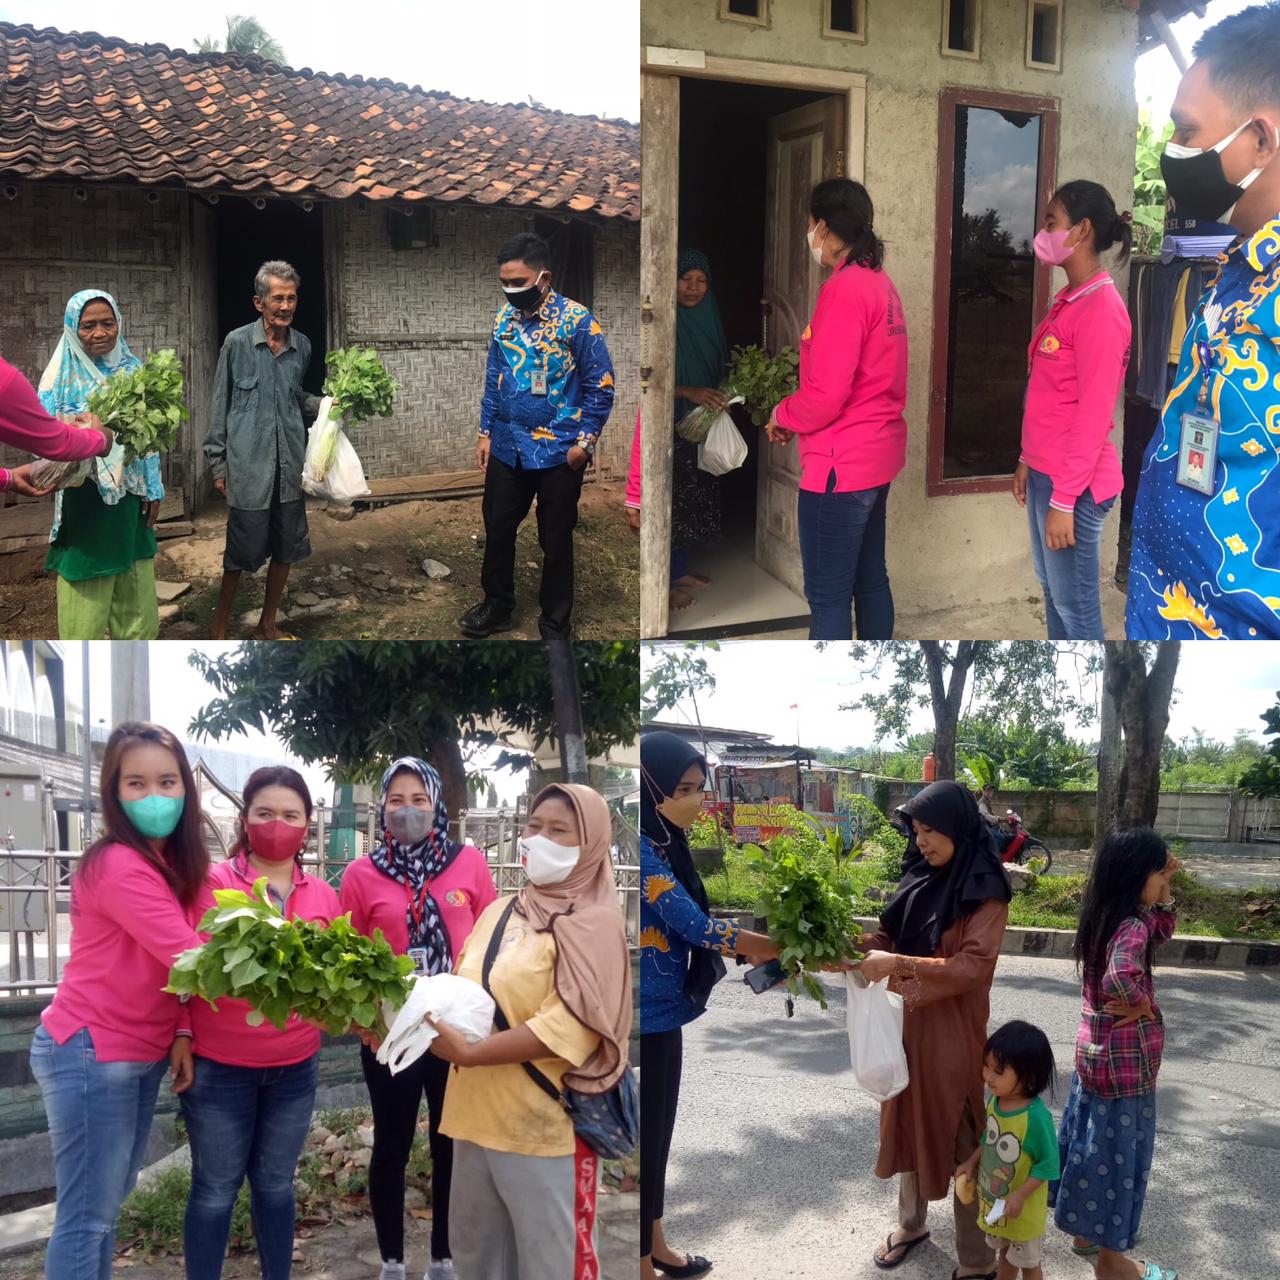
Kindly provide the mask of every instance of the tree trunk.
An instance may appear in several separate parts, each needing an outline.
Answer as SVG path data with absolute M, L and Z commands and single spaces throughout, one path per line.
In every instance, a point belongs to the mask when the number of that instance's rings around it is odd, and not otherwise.
M 1093 846 L 1095 851 L 1104 837 L 1117 823 L 1120 773 L 1123 752 L 1118 700 L 1112 687 L 1111 672 L 1115 662 L 1115 642 L 1107 642 L 1104 647 L 1104 670 L 1102 686 L 1100 747 L 1098 765 L 1098 784 Z
M 1180 641 L 1158 642 L 1156 657 L 1149 672 L 1140 642 L 1116 642 L 1116 657 L 1113 669 L 1113 680 L 1125 742 L 1125 758 L 1119 785 L 1117 824 L 1123 827 L 1154 826 L 1159 802 L 1161 751 L 1169 717 L 1169 708 L 1179 655 Z
M 956 737 L 968 674 L 977 654 L 975 641 L 958 641 L 955 657 L 949 656 L 940 641 L 920 641 L 927 668 L 935 723 L 934 754 L 937 780 L 954 780 L 956 773 Z
M 428 748 L 427 759 L 440 774 L 444 799 L 450 818 L 451 835 L 456 839 L 457 824 L 462 811 L 468 807 L 468 791 L 465 768 L 459 738 L 452 737 L 433 744 Z
M 587 784 L 588 775 L 579 684 L 575 659 L 570 642 L 566 639 L 548 639 L 547 643 L 555 718 L 560 748 L 563 778 L 566 782 Z

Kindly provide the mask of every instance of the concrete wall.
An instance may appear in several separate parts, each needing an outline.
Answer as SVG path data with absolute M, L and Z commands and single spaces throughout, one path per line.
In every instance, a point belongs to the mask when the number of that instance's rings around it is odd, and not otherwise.
M 460 207 L 437 211 L 433 246 L 398 251 L 391 247 L 384 207 L 354 200 L 343 207 L 340 248 L 343 343 L 367 342 L 377 346 L 398 389 L 398 410 L 390 419 L 376 419 L 351 433 L 369 476 L 391 476 L 466 469 L 472 465 L 492 320 L 502 300 L 496 281 L 494 254 L 504 240 L 526 228 L 526 216 L 513 210 Z M 638 301 L 639 227 L 609 224 L 596 231 L 595 306 L 615 361 L 619 400 L 597 455 L 602 465 L 626 468 L 638 395 L 639 335 Z
M 889 566 L 897 597 L 915 612 L 956 607 L 972 600 L 1022 599 L 1039 592 L 1031 567 L 1025 514 L 1006 493 L 927 498 L 925 477 L 933 324 L 938 97 L 941 88 L 958 85 L 1059 99 L 1062 114 L 1057 179 L 1087 177 L 1107 185 L 1121 209 L 1132 205 L 1136 116 L 1132 71 L 1138 18 L 1115 0 L 1065 0 L 1061 73 L 1030 70 L 1025 64 L 1026 0 L 983 0 L 980 61 L 942 56 L 940 0 L 901 0 L 889 6 L 869 0 L 866 44 L 821 38 L 821 0 L 772 0 L 768 29 L 718 19 L 720 0 L 646 0 L 641 15 L 641 44 L 695 50 L 726 57 L 853 71 L 867 75 L 865 181 L 876 205 L 878 231 L 887 243 L 886 267 L 900 291 L 907 317 L 911 355 L 908 405 L 909 447 L 907 468 L 894 484 L 889 501 Z M 1117 518 L 1113 513 L 1104 536 L 1103 578 L 1111 577 L 1116 555 Z M 1066 278 L 1055 271 L 1055 290 Z

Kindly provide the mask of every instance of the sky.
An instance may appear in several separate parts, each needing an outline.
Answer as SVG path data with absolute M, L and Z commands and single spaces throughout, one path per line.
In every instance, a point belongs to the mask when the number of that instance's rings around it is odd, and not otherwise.
M 804 640 L 722 642 L 720 649 L 701 651 L 718 682 L 714 694 L 698 696 L 698 708 L 703 725 L 761 731 L 781 742 L 796 743 L 798 714 L 799 743 L 810 748 L 873 745 L 875 724 L 869 711 L 841 711 L 841 704 L 853 702 L 865 687 L 865 664 L 853 661 L 846 644 L 831 644 L 821 653 Z M 1278 646 L 1246 641 L 1183 645 L 1168 735 L 1179 740 L 1198 728 L 1211 738 L 1229 742 L 1240 728 L 1262 741 L 1261 713 L 1275 703 L 1280 685 Z M 932 712 L 927 708 L 914 711 L 912 731 L 932 730 Z M 694 723 L 693 708 L 687 704 L 660 718 Z M 1097 731 L 1069 723 L 1064 727 L 1074 736 L 1093 739 Z M 642 676 L 653 659 L 649 645 L 642 649 Z M 876 687 L 888 687 L 883 676 Z
M 554 10 L 509 0 L 384 0 L 370 9 L 331 0 L 276 0 L 270 5 L 228 0 L 228 6 L 191 6 L 166 0 L 126 0 L 113 6 L 81 0 L 0 0 L 0 20 L 103 34 L 190 50 L 206 35 L 225 38 L 225 13 L 252 13 L 282 47 L 290 67 L 392 80 L 487 102 L 522 102 L 531 97 L 553 110 L 639 121 L 639 0 L 554 0 Z
M 217 695 L 187 660 L 194 650 L 216 657 L 238 648 L 238 642 L 191 642 L 163 641 L 149 644 L 152 719 L 168 727 L 183 740 L 201 744 L 188 730 L 194 715 Z M 240 749 L 249 754 L 275 757 L 300 769 L 315 795 L 331 796 L 332 788 L 321 765 L 306 765 L 292 758 L 280 739 L 255 731 L 211 742 L 207 745 Z M 114 723 L 111 707 L 110 641 L 90 642 L 90 710 L 93 723 L 107 725 Z M 81 715 L 82 661 L 80 643 L 64 641 L 67 701 L 77 719 Z M 488 772 L 502 803 L 511 804 L 525 789 L 526 773 L 495 769 Z M 406 744 L 406 754 L 422 750 L 420 744 Z M 491 755 L 485 754 L 474 767 L 480 768 Z

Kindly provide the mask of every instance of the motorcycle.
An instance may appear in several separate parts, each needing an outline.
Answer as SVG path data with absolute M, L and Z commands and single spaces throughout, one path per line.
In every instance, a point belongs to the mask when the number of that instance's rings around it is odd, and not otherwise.
M 1033 857 L 1043 859 L 1044 864 L 1040 874 L 1048 874 L 1052 864 L 1052 852 L 1043 842 L 1029 832 L 1022 824 L 1022 817 L 1011 809 L 1006 812 L 1005 818 L 997 823 L 995 828 L 998 848 L 1002 862 L 1024 865 Z

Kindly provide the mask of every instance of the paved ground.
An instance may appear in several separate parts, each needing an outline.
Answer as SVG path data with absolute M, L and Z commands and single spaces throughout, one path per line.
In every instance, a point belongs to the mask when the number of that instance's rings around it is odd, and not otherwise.
M 724 1280 L 870 1280 L 883 1274 L 871 1262 L 871 1252 L 893 1224 L 897 1188 L 873 1176 L 878 1132 L 878 1105 L 854 1089 L 849 1073 L 842 988 L 832 987 L 829 1011 L 798 1001 L 795 1019 L 787 1021 L 778 992 L 756 997 L 732 976 L 718 988 L 707 1014 L 686 1031 L 684 1082 L 667 1192 L 666 1235 L 675 1247 L 704 1253 Z M 1169 1033 L 1159 1093 L 1159 1137 L 1143 1232 L 1151 1255 L 1179 1269 L 1181 1280 L 1270 1280 L 1280 1274 L 1280 1234 L 1274 1207 L 1280 1200 L 1280 974 L 1161 970 L 1158 989 Z M 992 997 L 992 1026 L 1018 1016 L 1035 1021 L 1049 1033 L 1060 1066 L 1069 1070 L 1078 1009 L 1078 989 L 1071 962 L 1002 956 Z M 938 1204 L 929 1217 L 933 1236 L 897 1273 L 904 1280 L 946 1280 L 954 1266 L 951 1214 Z M 1069 1239 L 1049 1227 L 1045 1274 L 1089 1280 L 1091 1272 L 1069 1252 Z M 1059 1115 L 1069 1075 L 1060 1072 L 1055 1114 Z
M 371 1218 L 364 1218 L 353 1224 L 327 1227 L 300 1240 L 293 1273 L 299 1280 L 375 1280 L 381 1266 Z M 638 1193 L 605 1195 L 600 1196 L 600 1228 L 601 1280 L 634 1280 L 638 1267 Z M 115 1275 L 132 1280 L 182 1280 L 184 1270 L 180 1258 L 149 1264 L 133 1258 L 116 1259 Z M 407 1236 L 408 1276 L 415 1280 L 426 1270 L 429 1223 L 414 1223 Z M 0 1259 L 0 1280 L 34 1280 L 44 1274 L 38 1253 L 24 1258 Z M 224 1280 L 247 1280 L 261 1275 L 255 1256 L 243 1256 L 227 1261 L 223 1271 Z M 460 1276 L 458 1280 L 485 1280 L 489 1278 Z
M 1252 858 L 1236 857 L 1198 857 L 1185 855 L 1181 858 L 1184 868 L 1194 874 L 1206 885 L 1222 888 L 1255 888 L 1280 886 L 1280 858 L 1273 854 Z M 1089 870 L 1092 854 L 1086 850 L 1059 851 L 1054 850 L 1052 874 L 1085 873 Z

